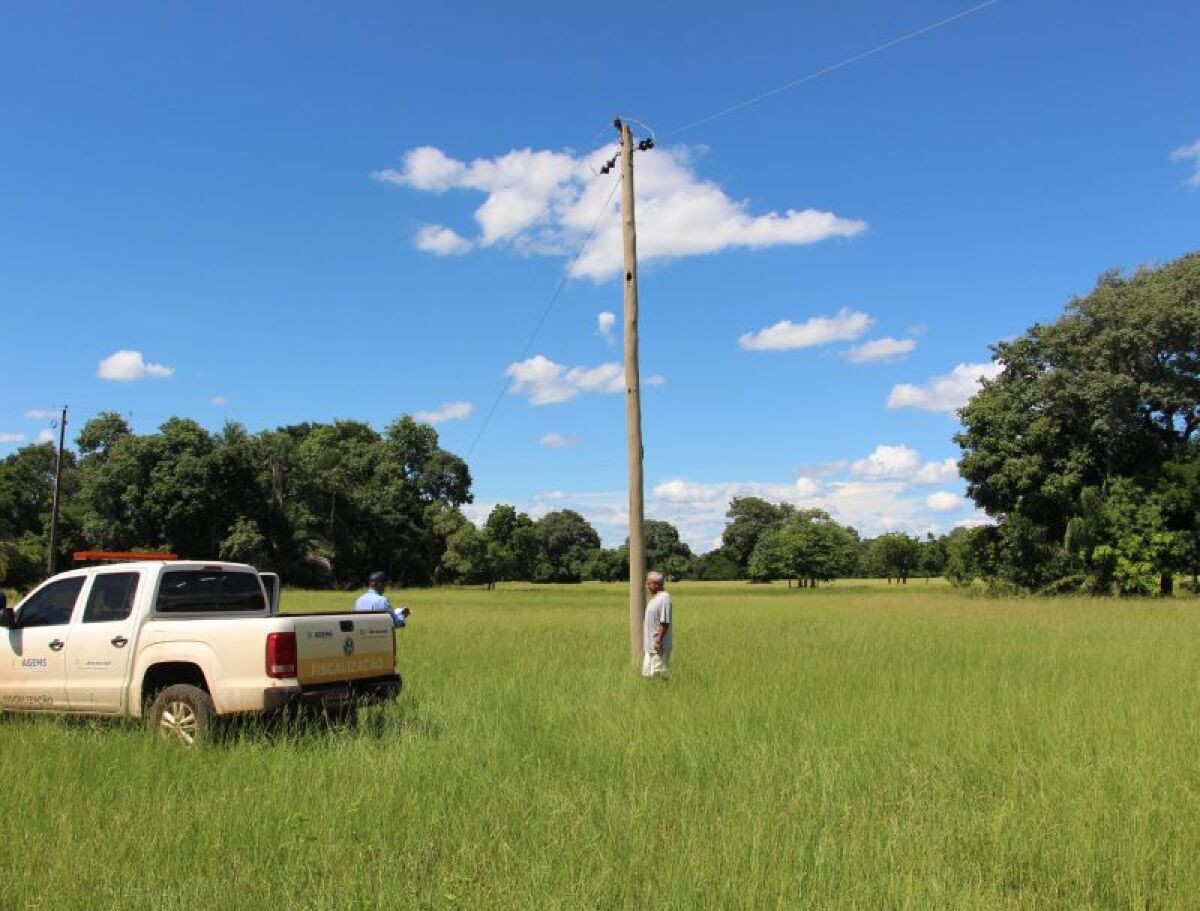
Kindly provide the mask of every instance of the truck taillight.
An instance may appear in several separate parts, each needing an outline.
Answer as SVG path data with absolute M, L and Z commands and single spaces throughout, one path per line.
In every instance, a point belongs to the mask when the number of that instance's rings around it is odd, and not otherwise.
M 297 647 L 296 636 L 294 632 L 274 632 L 268 634 L 266 642 L 266 673 L 269 677 L 282 679 L 295 677 L 297 673 Z

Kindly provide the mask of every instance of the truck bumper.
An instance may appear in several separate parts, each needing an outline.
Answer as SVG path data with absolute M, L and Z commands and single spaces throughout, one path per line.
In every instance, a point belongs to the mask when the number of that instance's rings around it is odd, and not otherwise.
M 264 710 L 269 712 L 291 709 L 314 710 L 318 712 L 326 712 L 352 709 L 359 706 L 373 704 L 398 697 L 402 689 L 403 682 L 399 673 L 383 677 L 306 687 L 297 686 L 272 688 L 264 691 Z

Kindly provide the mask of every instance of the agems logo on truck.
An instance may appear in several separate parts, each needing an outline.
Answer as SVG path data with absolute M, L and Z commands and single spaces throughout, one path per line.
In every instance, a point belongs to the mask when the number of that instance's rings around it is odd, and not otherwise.
M 47 670 L 49 665 L 47 658 L 41 658 L 17 658 L 13 660 L 13 668 L 19 670 Z

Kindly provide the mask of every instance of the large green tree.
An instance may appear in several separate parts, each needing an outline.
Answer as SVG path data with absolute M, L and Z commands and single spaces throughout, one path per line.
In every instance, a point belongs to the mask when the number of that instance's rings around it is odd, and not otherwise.
M 694 557 L 689 546 L 681 540 L 678 530 L 668 521 L 651 519 L 645 521 L 643 533 L 647 571 L 657 570 L 671 579 L 684 578 L 691 573 Z M 629 541 L 627 537 L 623 545 L 610 549 L 600 549 L 593 551 L 583 569 L 584 578 L 597 581 L 626 581 L 629 577 Z
M 675 579 L 681 578 L 689 572 L 694 556 L 689 546 L 681 540 L 678 530 L 668 521 L 651 519 L 645 521 L 643 534 L 645 546 L 647 570 L 656 570 L 665 574 L 668 578 Z
M 870 565 L 890 582 L 895 579 L 902 584 L 906 584 L 908 577 L 919 569 L 921 558 L 921 545 L 918 539 L 901 532 L 891 532 L 879 536 L 869 541 L 868 548 Z
M 467 521 L 449 537 L 442 561 L 445 568 L 456 581 L 467 584 L 484 584 L 489 588 L 493 588 L 500 571 L 495 549 L 491 547 L 488 534 Z
M 561 510 L 548 513 L 534 524 L 539 546 L 539 554 L 534 573 L 534 582 L 579 582 L 592 552 L 600 547 L 599 535 L 583 516 L 572 510 Z
M 783 578 L 796 581 L 802 585 L 814 585 L 819 581 L 828 581 L 853 574 L 857 561 L 858 537 L 852 528 L 840 525 L 821 509 L 797 510 L 761 535 L 749 559 L 748 575 L 757 582 Z
M 789 504 L 773 504 L 760 497 L 732 497 L 726 516 L 728 521 L 722 535 L 722 550 L 742 567 L 747 567 L 751 556 L 760 539 L 769 531 L 778 526 L 789 516 L 795 513 L 794 507 Z
M 528 515 L 509 505 L 499 503 L 489 514 L 484 527 L 498 578 L 502 580 L 532 580 L 537 560 L 539 539 L 532 520 Z
M 3 552 L 4 572 L 0 579 L 17 588 L 25 588 L 42 579 L 47 561 L 57 450 L 53 443 L 39 443 L 23 447 L 0 461 L 0 548 Z M 56 562 L 60 567 L 65 565 L 70 553 L 79 547 L 82 516 L 75 504 L 78 479 L 76 459 L 70 450 L 63 453 L 63 472 L 61 489 Z
M 727 581 L 745 578 L 745 568 L 734 559 L 723 546 L 696 557 L 692 563 L 691 572 L 691 578 L 702 581 Z
M 1085 503 L 1084 490 L 1093 488 L 1109 514 L 1122 516 L 1103 524 L 1105 539 L 1092 546 L 1104 548 L 1099 566 L 1113 585 L 1128 590 L 1144 590 L 1147 572 L 1157 577 L 1159 590 L 1169 591 L 1172 573 L 1187 566 L 1191 528 L 1180 503 L 1188 503 L 1187 469 L 1170 467 L 1190 464 L 1200 443 L 1200 253 L 1193 253 L 1160 268 L 1103 275 L 1092 294 L 1070 301 L 1063 316 L 1050 324 L 1036 324 L 1019 337 L 994 346 L 995 360 L 1004 368 L 960 411 L 964 429 L 955 437 L 963 451 L 959 469 L 975 502 L 997 521 L 998 573 L 1008 581 L 1026 588 L 1044 587 L 1072 571 L 1067 535 L 1070 521 L 1097 507 Z M 1130 547 L 1146 552 L 1144 561 L 1121 553 Z M 1132 521 L 1139 530 L 1125 535 L 1118 526 Z M 1119 566 L 1145 563 L 1137 573 Z
M 437 431 L 403 416 L 380 433 L 360 421 L 339 420 L 328 424 L 300 424 L 252 435 L 233 423 L 214 434 L 189 419 L 171 418 L 155 433 L 137 436 L 117 414 L 103 413 L 84 425 L 78 437 L 82 538 L 91 545 L 112 549 L 163 548 L 191 557 L 222 556 L 253 561 L 296 584 L 350 586 L 360 584 L 371 570 L 383 569 L 405 585 L 435 582 L 449 538 L 466 522 L 457 508 L 470 500 L 470 474 L 464 461 L 439 447 Z
M 0 461 L 0 539 L 13 539 L 27 532 L 41 532 L 45 516 L 49 513 L 52 499 L 56 457 L 56 448 L 51 442 L 23 447 Z

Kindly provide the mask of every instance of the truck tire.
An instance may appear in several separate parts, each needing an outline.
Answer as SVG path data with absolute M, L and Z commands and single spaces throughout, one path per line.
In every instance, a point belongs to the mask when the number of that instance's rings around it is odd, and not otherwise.
M 209 732 L 215 712 L 211 697 L 204 690 L 190 684 L 175 684 L 165 688 L 156 695 L 147 714 L 147 725 L 152 734 L 191 747 L 204 740 Z

